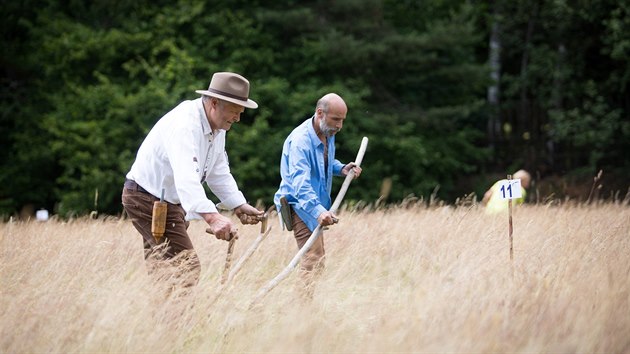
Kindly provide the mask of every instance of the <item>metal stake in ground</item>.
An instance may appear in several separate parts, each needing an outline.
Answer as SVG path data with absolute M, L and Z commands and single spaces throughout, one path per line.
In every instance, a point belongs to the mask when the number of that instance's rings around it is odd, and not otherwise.
M 303 256 L 310 248 L 320 235 L 322 230 L 322 224 L 318 225 L 304 245 L 294 257 L 284 270 L 280 273 L 258 292 L 252 303 L 250 304 L 250 308 L 258 303 L 276 286 L 289 275 Z M 335 213 L 340 205 L 351 182 L 354 177 L 354 173 L 352 169 L 346 177 L 340 190 L 333 204 L 330 209 L 331 212 Z M 363 137 L 359 151 L 354 162 L 358 166 L 360 166 L 367 147 L 368 141 L 368 137 Z

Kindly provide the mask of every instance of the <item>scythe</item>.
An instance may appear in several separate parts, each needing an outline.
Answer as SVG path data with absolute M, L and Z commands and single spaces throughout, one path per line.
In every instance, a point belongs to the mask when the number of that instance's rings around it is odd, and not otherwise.
M 260 289 L 250 306 L 250 309 L 257 304 L 276 286 L 287 277 L 307 251 L 308 251 L 320 235 L 322 230 L 322 227 L 320 223 L 315 229 L 307 241 L 290 262 L 277 276 L 267 283 L 264 287 Z M 354 172 L 351 170 L 346 177 L 338 194 L 330 209 L 331 212 L 335 213 L 339 207 L 354 176 Z M 367 147 L 368 141 L 368 137 L 363 137 L 357 156 L 354 162 L 358 166 L 360 166 Z

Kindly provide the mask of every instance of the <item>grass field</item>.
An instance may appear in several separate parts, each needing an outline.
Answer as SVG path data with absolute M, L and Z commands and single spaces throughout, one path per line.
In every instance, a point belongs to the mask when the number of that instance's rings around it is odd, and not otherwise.
M 192 222 L 189 230 L 202 264 L 202 277 L 192 296 L 184 298 L 162 298 L 146 274 L 139 235 L 128 220 L 111 219 L 5 223 L 0 225 L 1 318 L 0 329 L 0 353 L 241 352 L 501 352 L 630 353 L 630 209 L 627 205 L 603 204 L 588 206 L 522 206 L 514 211 L 514 259 L 510 262 L 507 215 L 488 216 L 477 206 L 451 208 L 397 207 L 386 210 L 339 213 L 341 221 L 325 233 L 327 263 L 311 302 L 299 296 L 297 271 L 281 283 L 254 310 L 247 310 L 257 291 L 283 269 L 297 251 L 292 234 L 280 231 L 274 215 L 271 233 L 233 281 L 223 290 L 218 286 L 228 244 L 206 234 L 203 222 Z M 259 226 L 240 226 L 240 239 L 236 242 L 235 261 L 259 233 Z

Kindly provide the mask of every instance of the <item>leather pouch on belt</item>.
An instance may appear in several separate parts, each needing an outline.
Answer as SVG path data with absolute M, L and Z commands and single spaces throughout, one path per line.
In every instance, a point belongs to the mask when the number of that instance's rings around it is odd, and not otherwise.
M 292 224 L 291 207 L 287 201 L 285 197 L 281 197 L 280 200 L 281 205 L 280 210 L 280 214 L 284 225 L 288 231 L 292 231 Z

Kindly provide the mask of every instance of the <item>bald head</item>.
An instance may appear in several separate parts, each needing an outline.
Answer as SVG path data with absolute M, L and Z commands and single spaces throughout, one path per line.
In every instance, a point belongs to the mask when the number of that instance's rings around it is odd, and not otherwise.
M 516 179 L 520 179 L 522 187 L 527 188 L 529 187 L 531 180 L 531 175 L 526 171 L 521 169 L 515 173 L 514 172 L 513 178 Z
M 340 112 L 344 111 L 344 117 L 347 112 L 347 107 L 344 100 L 338 95 L 334 93 L 328 93 L 319 99 L 317 103 L 316 110 L 321 108 L 322 112 L 327 114 L 330 110 L 334 110 Z

